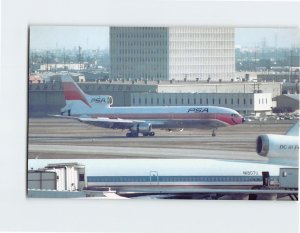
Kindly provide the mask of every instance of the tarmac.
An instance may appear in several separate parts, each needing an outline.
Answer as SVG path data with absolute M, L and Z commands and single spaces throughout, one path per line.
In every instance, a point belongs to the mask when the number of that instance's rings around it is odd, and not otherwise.
M 118 130 L 106 129 L 88 125 L 72 119 L 50 118 L 30 118 L 28 122 L 28 159 L 109 159 L 136 158 L 147 159 L 151 158 L 170 159 L 177 159 L 204 158 L 238 160 L 244 160 L 263 161 L 267 159 L 257 155 L 255 151 L 257 136 L 263 134 L 283 134 L 296 122 L 290 120 L 280 121 L 248 122 L 244 124 L 228 127 L 218 129 L 216 138 L 211 136 L 211 131 L 207 130 L 190 129 L 179 132 L 170 132 L 163 130 L 155 130 L 156 135 L 153 137 L 126 138 L 126 130 Z

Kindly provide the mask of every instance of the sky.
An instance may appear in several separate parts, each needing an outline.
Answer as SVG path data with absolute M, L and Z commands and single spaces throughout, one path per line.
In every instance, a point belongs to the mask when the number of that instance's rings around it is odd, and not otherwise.
M 30 49 L 43 49 L 50 50 L 58 48 L 59 49 L 72 49 L 76 47 L 80 46 L 85 49 L 99 49 L 101 50 L 109 48 L 109 27 L 91 26 L 31 26 L 30 29 Z
M 291 46 L 298 45 L 300 48 L 300 29 L 282 28 L 236 28 L 235 33 L 235 42 L 236 46 L 251 47 L 262 46 L 263 41 L 265 40 L 267 46 L 274 47 L 278 47 L 283 47 L 290 48 Z
M 49 50 L 56 49 L 71 49 L 80 46 L 84 49 L 99 49 L 101 50 L 109 48 L 109 27 L 93 26 L 32 26 L 30 29 L 30 49 L 37 49 Z M 296 44 L 300 47 L 300 29 L 267 28 L 235 28 L 235 44 L 239 47 L 250 47 L 261 46 L 264 40 L 267 46 L 275 47 L 276 43 L 278 48 L 283 47 L 289 48 Z

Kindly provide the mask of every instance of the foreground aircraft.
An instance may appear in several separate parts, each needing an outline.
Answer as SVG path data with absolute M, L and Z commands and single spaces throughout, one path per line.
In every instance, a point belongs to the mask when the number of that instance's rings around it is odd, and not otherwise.
M 286 168 L 291 169 L 298 169 L 299 165 L 299 121 L 288 131 L 286 135 L 260 135 L 257 139 L 257 154 L 267 157 L 267 161 L 234 161 L 214 159 L 200 159 L 184 160 L 180 159 L 164 160 L 132 160 L 108 161 L 97 163 L 90 167 L 90 171 L 87 179 L 89 186 L 100 187 L 109 187 L 121 195 L 144 194 L 188 194 L 192 195 L 199 194 L 217 194 L 231 198 L 238 196 L 243 195 L 249 198 L 249 195 L 255 196 L 259 196 L 264 199 L 272 199 L 277 197 L 289 195 L 293 199 L 298 199 L 298 188 L 287 190 L 281 187 L 280 180 L 280 169 Z
M 273 139 L 268 135 L 269 143 L 261 142 L 261 136 L 258 137 L 257 144 L 258 153 L 263 156 L 267 156 L 265 161 L 234 160 L 210 159 L 131 159 L 75 160 L 79 163 L 85 165 L 88 189 L 95 190 L 99 190 L 108 189 L 113 190 L 119 195 L 128 197 L 148 195 L 160 195 L 160 198 L 205 198 L 212 197 L 216 199 L 275 199 L 278 197 L 290 196 L 292 200 L 298 199 L 298 185 L 288 189 L 282 186 L 280 179 L 282 178 L 281 169 L 292 170 L 298 169 L 299 154 L 299 133 L 295 135 L 287 134 L 289 135 L 276 135 L 281 136 L 280 140 Z M 39 167 L 46 164 L 50 160 L 29 160 L 29 167 Z M 57 163 L 75 162 L 71 160 L 54 160 L 53 163 Z M 299 131 L 299 122 L 292 129 L 293 132 Z M 287 139 L 293 136 L 293 141 L 286 145 Z M 291 148 L 288 154 L 282 149 L 286 147 Z M 261 145 L 267 152 L 262 152 Z M 298 184 L 297 180 L 293 182 Z
M 140 133 L 144 136 L 155 136 L 154 128 L 165 129 L 171 131 L 171 130 L 187 128 L 212 129 L 212 136 L 215 136 L 215 130 L 220 127 L 230 126 L 240 124 L 244 122 L 244 118 L 236 111 L 228 108 L 208 106 L 171 106 L 139 107 L 111 107 L 113 100 L 111 96 L 103 95 L 88 95 L 84 93 L 69 75 L 62 75 L 62 80 L 66 105 L 61 111 L 61 117 L 71 118 L 76 119 L 84 123 L 105 128 L 120 129 L 128 129 L 127 137 L 138 137 Z

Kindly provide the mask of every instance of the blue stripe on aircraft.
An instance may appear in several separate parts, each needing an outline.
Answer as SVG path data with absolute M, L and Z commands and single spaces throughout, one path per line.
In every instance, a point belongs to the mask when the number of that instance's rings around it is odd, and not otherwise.
M 88 176 L 87 179 L 88 182 L 149 182 L 153 181 L 158 182 L 245 182 L 254 181 L 258 182 L 262 181 L 263 178 L 260 176 L 159 176 L 151 177 L 151 181 L 149 176 Z M 271 176 L 269 180 L 273 180 L 279 177 Z

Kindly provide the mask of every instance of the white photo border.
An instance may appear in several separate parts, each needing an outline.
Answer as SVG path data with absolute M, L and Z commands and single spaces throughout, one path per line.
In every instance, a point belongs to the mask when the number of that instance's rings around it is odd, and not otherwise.
M 148 201 L 140 200 L 107 200 L 35 199 L 27 199 L 25 190 L 27 138 L 27 110 L 28 30 L 30 25 L 67 25 L 128 26 L 142 25 L 151 26 L 182 26 L 189 25 L 255 27 L 299 27 L 300 17 L 299 11 L 300 7 L 299 2 L 229 2 L 217 1 L 205 2 L 201 1 L 149 0 L 110 0 L 28 0 L 24 1 L 12 0 L 3 0 L 1 10 L 1 67 L 0 88 L 1 150 L 0 203 L 0 231 L 44 231 L 51 232 L 55 231 L 90 232 L 194 232 L 217 233 L 221 232 L 240 233 L 254 233 L 265 232 L 280 233 L 284 232 L 295 233 L 299 231 L 299 203 L 289 202 L 265 202 L 227 201 L 165 200 Z

